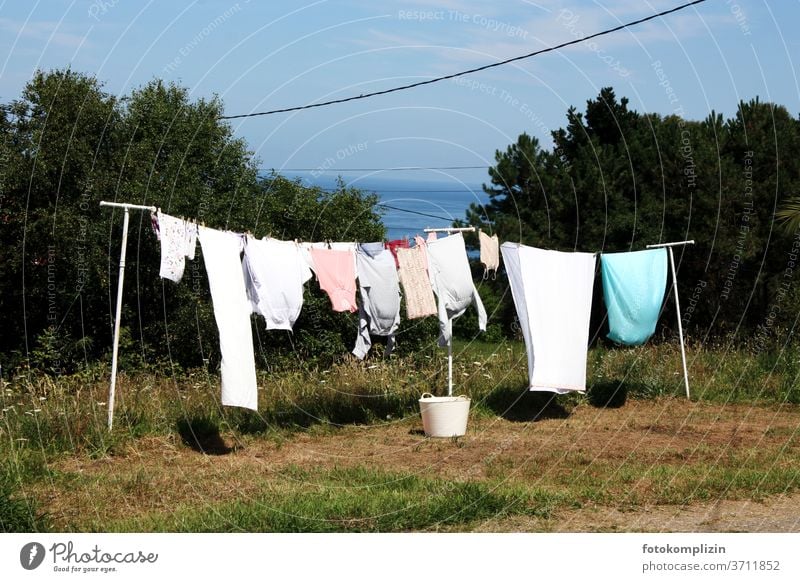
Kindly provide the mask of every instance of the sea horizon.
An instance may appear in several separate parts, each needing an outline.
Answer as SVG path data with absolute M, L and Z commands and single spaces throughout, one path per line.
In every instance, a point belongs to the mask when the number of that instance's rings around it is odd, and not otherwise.
M 421 179 L 412 177 L 390 178 L 374 175 L 365 177 L 361 175 L 353 178 L 341 176 L 346 186 L 377 194 L 380 200 L 378 205 L 382 210 L 382 219 L 387 231 L 386 236 L 388 240 L 411 238 L 417 235 L 423 235 L 426 228 L 446 228 L 452 226 L 453 222 L 465 219 L 467 210 L 472 203 L 483 205 L 489 202 L 489 196 L 483 191 L 482 184 L 468 183 L 457 179 L 445 180 Z M 303 185 L 330 190 L 337 188 L 339 176 L 325 174 L 312 177 L 311 172 L 304 173 L 282 173 L 284 177 L 291 179 L 300 179 Z

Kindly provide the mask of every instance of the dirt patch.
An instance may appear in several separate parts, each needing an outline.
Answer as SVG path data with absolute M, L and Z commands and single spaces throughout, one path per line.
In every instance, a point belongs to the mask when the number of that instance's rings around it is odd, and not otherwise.
M 538 531 L 555 532 L 702 532 L 794 533 L 800 531 L 800 495 L 779 495 L 762 502 L 747 500 L 720 500 L 709 503 L 700 503 L 678 506 L 662 506 L 622 509 L 618 507 L 593 507 L 558 512 L 552 519 L 534 519 L 519 517 L 490 520 L 479 525 L 473 530 L 480 532 Z

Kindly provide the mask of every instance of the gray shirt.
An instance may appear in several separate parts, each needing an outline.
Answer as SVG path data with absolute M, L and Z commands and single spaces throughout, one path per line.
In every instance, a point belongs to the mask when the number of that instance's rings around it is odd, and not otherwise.
M 371 346 L 370 335 L 389 336 L 386 355 L 389 355 L 394 345 L 394 335 L 400 323 L 400 299 L 399 282 L 395 260 L 390 251 L 384 248 L 383 242 L 357 244 L 356 255 L 356 264 L 361 300 L 359 307 L 359 330 L 353 354 L 360 359 L 365 358 Z

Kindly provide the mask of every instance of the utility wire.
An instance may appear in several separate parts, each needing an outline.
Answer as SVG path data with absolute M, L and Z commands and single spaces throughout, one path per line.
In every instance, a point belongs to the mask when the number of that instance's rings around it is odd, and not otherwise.
M 317 172 L 321 173 L 326 172 L 364 172 L 369 171 L 373 172 L 394 171 L 434 170 L 451 170 L 474 169 L 486 169 L 493 166 L 480 165 L 482 166 L 473 166 L 466 165 L 462 166 L 427 167 L 419 166 L 406 166 L 383 168 L 333 168 L 328 170 L 317 168 L 283 168 L 276 170 L 280 172 Z M 277 171 L 273 168 L 259 168 L 260 171 Z
M 707 0 L 695 0 L 676 7 L 593 34 L 519 56 L 451 74 L 392 88 L 359 95 L 316 103 L 267 111 L 227 116 L 221 116 L 220 119 L 235 119 L 269 115 L 315 108 L 364 99 L 410 89 L 443 81 L 486 70 L 554 51 L 647 22 L 666 15 L 680 11 L 692 6 L 703 3 Z
M 386 204 L 382 203 L 378 203 L 377 206 L 381 206 L 387 208 L 397 211 L 409 213 L 423 216 L 452 222 L 457 219 L 434 215 L 417 211 L 409 210 L 400 208 Z
M 355 188 L 366 191 L 372 191 L 383 194 L 384 193 L 465 193 L 483 192 L 478 188 L 470 190 L 471 189 L 384 189 L 364 186 L 354 185 Z M 330 192 L 338 192 L 339 188 L 322 188 L 323 191 Z

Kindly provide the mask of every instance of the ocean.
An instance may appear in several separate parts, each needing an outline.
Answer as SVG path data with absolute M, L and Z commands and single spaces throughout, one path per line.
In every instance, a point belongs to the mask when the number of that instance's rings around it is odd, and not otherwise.
M 467 209 L 473 202 L 481 205 L 486 204 L 490 198 L 484 193 L 480 184 L 465 184 L 459 181 L 430 181 L 395 178 L 368 177 L 345 183 L 366 191 L 378 194 L 383 214 L 383 222 L 387 229 L 387 239 L 391 240 L 422 235 L 425 228 L 443 228 L 451 226 L 454 220 L 463 220 Z M 319 176 L 311 180 L 308 174 L 286 175 L 290 178 L 300 177 L 304 184 L 317 186 L 326 189 L 333 189 L 336 185 L 336 177 Z

